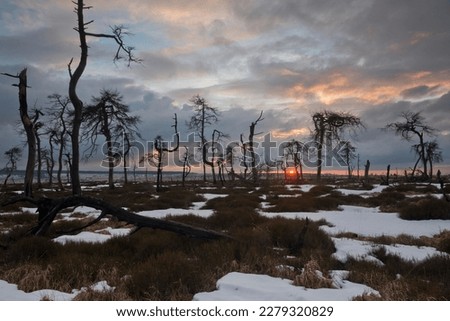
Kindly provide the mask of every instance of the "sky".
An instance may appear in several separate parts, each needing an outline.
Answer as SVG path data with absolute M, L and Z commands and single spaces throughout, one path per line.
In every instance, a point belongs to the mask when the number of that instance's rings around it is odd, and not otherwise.
M 326 110 L 352 113 L 361 118 L 366 128 L 352 139 L 363 164 L 368 158 L 374 168 L 400 168 L 413 166 L 415 157 L 411 150 L 411 143 L 403 141 L 392 133 L 380 130 L 388 123 L 401 120 L 400 113 L 408 111 L 421 112 L 428 124 L 437 130 L 437 140 L 443 152 L 443 164 L 450 165 L 450 18 L 450 1 L 445 0 L 347 0 L 333 1 L 311 0 L 231 0 L 227 1 L 211 0 L 131 0 L 85 1 L 94 7 L 84 13 L 86 21 L 95 20 L 89 27 L 90 32 L 107 33 L 111 25 L 125 25 L 132 34 L 126 40 L 143 63 L 130 65 L 112 62 L 115 50 L 114 41 L 89 37 L 89 61 L 79 85 L 79 95 L 86 104 L 103 89 L 119 90 L 133 114 L 141 116 L 140 131 L 145 140 L 152 141 L 158 134 L 167 139 L 171 137 L 173 114 L 177 112 L 182 141 L 190 132 L 185 124 L 193 114 L 189 100 L 198 93 L 221 112 L 220 121 L 208 130 L 217 129 L 230 135 L 230 140 L 238 140 L 240 135 L 248 136 L 250 124 L 263 112 L 263 119 L 257 127 L 259 141 L 268 134 L 279 143 L 293 139 L 308 141 L 313 124 L 311 114 Z M 72 56 L 76 64 L 80 55 L 77 34 L 73 29 L 76 19 L 71 0 L 3 0 L 0 16 L 0 72 L 15 74 L 28 67 L 28 102 L 30 106 L 49 107 L 47 96 L 54 93 L 67 95 L 69 78 L 67 66 Z M 14 79 L 2 76 L 0 80 L 0 154 L 16 145 L 22 145 L 24 138 L 17 133 L 19 117 L 18 110 L 17 87 L 13 87 Z M 6 161 L 2 157 L 0 167 Z

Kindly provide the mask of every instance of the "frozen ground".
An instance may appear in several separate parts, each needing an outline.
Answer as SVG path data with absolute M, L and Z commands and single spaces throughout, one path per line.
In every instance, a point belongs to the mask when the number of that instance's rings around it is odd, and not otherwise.
M 280 216 L 291 218 L 308 218 L 314 220 L 324 219 L 333 226 L 322 226 L 323 230 L 330 234 L 337 250 L 334 254 L 335 258 L 344 262 L 350 257 L 354 257 L 373 261 L 381 264 L 383 263 L 370 254 L 377 248 L 384 247 L 386 251 L 400 256 L 405 259 L 419 261 L 434 255 L 448 255 L 430 247 L 423 247 L 400 245 L 382 245 L 346 238 L 335 237 L 338 233 L 349 232 L 364 236 L 379 236 L 383 235 L 394 236 L 404 234 L 416 237 L 423 236 L 432 236 L 446 230 L 450 230 L 450 221 L 439 220 L 419 221 L 408 221 L 400 219 L 395 213 L 381 213 L 378 208 L 368 208 L 352 206 L 342 206 L 340 211 L 321 211 L 317 213 L 273 213 L 261 211 L 261 214 L 269 217 Z M 246 274 L 235 272 L 226 275 L 217 281 L 217 290 L 207 293 L 199 293 L 194 296 L 194 300 L 283 300 L 329 300 L 333 301 L 350 300 L 355 296 L 365 293 L 377 293 L 374 290 L 362 284 L 353 283 L 345 280 L 347 271 L 330 271 L 335 288 L 311 289 L 293 285 L 291 280 L 276 278 L 265 275 Z M 70 293 L 63 293 L 51 290 L 42 290 L 28 293 L 18 290 L 16 285 L 0 280 L 0 300 L 39 300 L 44 297 L 54 300 L 71 300 L 76 294 L 86 289 L 75 289 Z M 129 234 L 129 229 L 113 229 L 109 228 L 91 232 L 82 232 L 74 236 L 62 236 L 54 240 L 64 244 L 68 241 L 89 242 L 104 242 L 110 238 Z M 158 218 L 173 215 L 193 214 L 206 217 L 212 214 L 212 210 L 200 209 L 205 202 L 198 202 L 189 210 L 175 209 L 144 211 L 138 214 Z M 344 193 L 366 195 L 382 191 L 383 187 L 377 185 L 372 191 L 340 190 Z M 98 211 L 83 207 L 75 211 L 94 216 L 98 215 Z M 111 289 L 104 281 L 90 287 L 98 291 Z M 207 193 L 203 195 L 207 199 L 227 196 Z M 296 190 L 308 191 L 312 186 L 305 185 Z M 35 210 L 28 208 L 23 210 L 31 212 Z M 68 218 L 70 212 L 64 216 Z

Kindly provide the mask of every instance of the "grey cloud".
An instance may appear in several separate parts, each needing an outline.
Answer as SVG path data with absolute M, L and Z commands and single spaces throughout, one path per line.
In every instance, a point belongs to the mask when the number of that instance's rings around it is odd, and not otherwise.
M 422 86 L 418 86 L 404 90 L 400 93 L 403 97 L 407 99 L 410 98 L 419 98 L 435 93 L 438 88 L 439 90 L 440 85 L 434 86 L 420 85 Z
M 372 84 L 389 85 L 402 81 L 404 75 L 423 71 L 444 73 L 449 70 L 450 19 L 446 16 L 450 9 L 449 1 L 398 0 L 350 0 L 346 1 L 294 0 L 279 1 L 259 0 L 229 1 L 233 20 L 224 20 L 219 16 L 210 23 L 192 26 L 192 30 L 185 30 L 188 37 L 197 31 L 204 41 L 198 49 L 185 52 L 171 51 L 168 29 L 160 25 L 161 35 L 155 38 L 168 40 L 162 45 L 148 46 L 135 44 L 144 63 L 129 69 L 115 68 L 111 61 L 113 43 L 92 42 L 88 67 L 80 82 L 79 91 L 83 100 L 88 101 L 103 88 L 118 89 L 134 113 L 142 117 L 141 129 L 144 137 L 151 140 L 157 135 L 171 138 L 173 113 L 178 113 L 180 129 L 187 133 L 184 123 L 193 113 L 187 104 L 190 97 L 199 93 L 222 111 L 221 121 L 217 124 L 218 128 L 238 139 L 240 133 L 248 134 L 248 125 L 264 110 L 265 120 L 259 124 L 259 131 L 288 130 L 310 127 L 310 112 L 322 109 L 357 111 L 369 129 L 360 134 L 359 146 L 362 157 L 384 164 L 389 161 L 408 163 L 412 157 L 409 153 L 409 145 L 393 135 L 378 129 L 395 120 L 403 110 L 422 111 L 428 122 L 441 131 L 449 129 L 448 107 L 450 103 L 450 93 L 434 100 L 428 97 L 439 95 L 446 85 L 441 79 L 441 87 L 424 82 L 414 83 L 400 93 L 405 101 L 373 103 L 346 96 L 325 106 L 310 89 L 321 84 L 327 85 L 332 75 L 342 73 L 349 81 L 348 87 L 366 91 Z M 29 103 L 45 104 L 46 96 L 54 92 L 66 94 L 68 85 L 67 62 L 73 56 L 79 56 L 76 34 L 72 29 L 75 20 L 71 10 L 56 21 L 49 18 L 47 27 L 8 36 L 0 36 L 2 61 L 14 65 L 0 67 L 0 72 L 15 73 L 28 64 L 30 78 Z M 0 147 L 6 146 L 5 125 L 17 120 L 17 92 L 8 79 L 0 78 L 0 105 L 2 133 Z M 100 31 L 108 20 L 100 11 L 93 10 L 96 21 L 92 28 Z M 242 30 L 250 37 L 241 41 L 233 40 L 231 32 L 238 26 L 248 30 Z M 288 97 L 287 90 L 296 85 L 300 86 L 298 97 Z M 438 140 L 445 151 L 450 150 L 449 142 L 439 135 Z M 48 66 L 56 63 L 62 66 L 59 71 Z M 123 19 L 118 12 L 114 17 Z M 178 34 L 178 39 L 182 39 L 184 34 Z
M 347 36 L 348 41 L 342 44 L 349 48 L 352 55 L 366 57 L 368 66 L 375 68 L 381 65 L 388 66 L 403 70 L 410 68 L 436 70 L 444 62 L 449 60 L 446 47 L 444 43 L 448 42 L 450 35 L 448 31 L 450 27 L 450 22 L 444 13 L 449 11 L 450 7 L 449 1 L 439 0 L 431 2 L 417 0 L 411 1 L 391 1 L 383 0 L 372 2 L 370 7 L 359 15 L 348 21 L 343 26 L 343 31 Z
M 66 35 L 62 33 L 60 29 L 56 28 L 48 27 L 12 36 L 0 36 L 1 51 L 0 56 L 5 61 L 26 64 L 42 64 L 63 63 L 67 64 L 71 57 L 77 53 L 78 47 L 67 39 Z
M 340 56 L 346 64 L 355 64 L 364 57 L 365 67 L 373 71 L 387 72 L 394 70 L 403 71 L 412 69 L 439 70 L 443 64 L 449 65 L 450 59 L 446 45 L 450 39 L 450 21 L 444 13 L 450 11 L 450 4 L 444 0 L 429 2 L 419 0 L 409 1 L 340 1 L 336 2 L 322 1 L 259 1 L 233 2 L 235 13 L 243 19 L 249 27 L 264 32 L 286 27 L 297 27 L 322 43 L 328 42 L 329 49 L 334 57 Z

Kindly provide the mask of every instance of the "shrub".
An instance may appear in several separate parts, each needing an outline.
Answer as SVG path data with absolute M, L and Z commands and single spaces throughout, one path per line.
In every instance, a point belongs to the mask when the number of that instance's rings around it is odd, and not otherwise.
M 208 200 L 203 208 L 213 209 L 215 210 L 214 214 L 207 218 L 208 225 L 212 228 L 217 229 L 231 230 L 233 229 L 252 226 L 259 224 L 267 219 L 256 212 L 256 208 L 260 207 L 260 200 L 258 195 L 243 193 L 234 193 L 225 197 L 216 198 Z
M 394 276 L 388 274 L 386 270 L 385 270 L 377 264 L 372 262 L 361 260 L 349 259 L 346 265 L 346 269 L 351 270 L 348 276 L 348 280 L 352 282 L 364 284 L 378 291 L 380 295 L 379 296 L 373 295 L 363 295 L 355 297 L 354 300 L 391 300 L 398 301 L 410 299 L 408 283 L 402 279 L 398 279 Z
M 129 277 L 126 281 L 126 287 L 130 296 L 135 300 L 140 300 L 144 299 L 151 300 L 190 300 L 194 294 L 203 290 L 203 276 L 196 261 L 191 259 L 181 252 L 166 252 L 151 259 L 137 265 L 129 271 Z
M 436 247 L 439 251 L 446 252 L 450 254 L 450 231 L 443 231 L 445 232 L 441 232 L 437 237 L 437 242 Z
M 301 255 L 305 257 L 309 257 L 313 255 L 320 256 L 330 256 L 335 250 L 334 244 L 328 235 L 320 229 L 316 223 L 307 219 L 289 219 L 278 217 L 269 221 L 264 225 L 264 229 L 268 230 L 273 246 L 289 249 L 289 254 L 296 255 Z
M 406 196 L 402 193 L 395 191 L 388 191 L 384 190 L 384 191 L 377 195 L 369 198 L 367 200 L 368 205 L 374 207 L 380 207 L 382 211 L 388 212 L 392 212 L 396 210 L 396 205 L 400 202 L 404 200 L 405 200 Z
M 438 193 L 439 189 L 434 185 L 428 184 L 419 184 L 413 183 L 415 184 L 405 184 L 393 185 L 388 187 L 383 191 L 388 193 L 392 192 L 403 193 L 410 193 L 412 192 L 424 194 L 422 193 Z
M 271 200 L 271 204 L 274 206 L 267 210 L 273 212 L 315 212 L 319 210 L 334 210 L 338 209 L 338 206 L 342 203 L 338 196 L 334 195 L 330 195 L 319 197 L 314 196 L 314 194 L 305 193 L 303 195 L 295 197 L 282 197 Z
M 224 209 L 233 209 L 248 208 L 255 209 L 260 207 L 260 200 L 259 196 L 255 194 L 241 193 L 233 193 L 225 197 L 219 197 L 208 200 L 203 207 L 205 209 L 213 209 L 217 211 L 220 211 Z
M 319 196 L 331 193 L 334 189 L 334 187 L 327 185 L 317 185 L 313 187 L 307 192 L 307 193 L 312 196 Z
M 421 199 L 415 202 L 406 202 L 401 206 L 399 210 L 400 218 L 407 220 L 424 220 L 437 219 L 450 220 L 450 203 L 445 201 L 445 200 L 433 198 L 424 198 L 426 199 Z
M 44 261 L 55 256 L 61 246 L 47 238 L 43 237 L 31 237 L 24 237 L 17 240 L 17 241 L 10 244 L 5 254 L 5 260 L 9 263 L 17 263 L 21 264 L 22 263 L 33 262 L 37 260 Z
M 225 230 L 230 231 L 234 230 L 238 228 L 248 227 L 252 227 L 261 223 L 268 219 L 255 212 L 254 208 L 242 207 L 243 208 L 226 209 L 222 209 L 214 213 L 214 214 L 207 218 L 208 225 L 212 228 L 218 230 Z

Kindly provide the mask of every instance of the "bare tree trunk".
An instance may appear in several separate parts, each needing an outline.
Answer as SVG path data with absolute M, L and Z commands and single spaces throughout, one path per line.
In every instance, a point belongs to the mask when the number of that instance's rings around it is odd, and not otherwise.
M 42 173 L 42 159 L 41 140 L 36 130 L 35 132 L 36 145 L 37 157 L 37 183 L 38 189 L 42 188 L 42 179 L 41 181 Z
M 421 133 L 419 134 L 420 144 L 420 157 L 421 161 L 423 164 L 423 174 L 424 178 L 428 178 L 427 162 L 425 149 L 425 145 L 423 137 L 423 133 Z
M 201 128 L 201 135 L 202 153 L 202 157 L 203 175 L 203 179 L 205 183 L 207 179 L 206 176 L 206 159 L 207 151 L 206 147 L 205 130 L 205 120 L 206 112 L 205 107 L 204 105 L 202 109 Z
M 191 167 L 189 164 L 189 151 L 187 147 L 185 146 L 186 151 L 184 156 L 183 163 L 182 181 L 182 185 L 184 188 L 185 184 L 185 181 L 187 177 L 190 173 L 191 171 Z
M 249 141 L 249 150 L 251 159 L 251 163 L 252 177 L 254 182 L 256 183 L 258 179 L 257 165 L 256 160 L 256 155 L 254 149 L 254 138 L 256 125 L 261 121 L 263 120 L 262 115 L 263 115 L 263 111 L 262 110 L 259 116 L 256 121 L 252 122 L 250 126 Z
M 27 70 L 26 68 L 21 71 L 19 75 L 19 91 L 20 113 L 22 122 L 26 132 L 28 148 L 28 158 L 26 168 L 26 172 L 24 184 L 24 190 L 25 196 L 32 196 L 32 188 L 34 172 L 35 165 L 36 159 L 36 138 L 35 133 L 33 127 L 33 123 L 28 114 L 27 95 Z
M 177 115 L 175 112 L 174 117 L 174 125 L 171 126 L 174 127 L 174 128 L 176 140 L 176 144 L 175 147 L 171 148 L 167 148 L 163 146 L 162 138 L 159 135 L 155 140 L 155 148 L 158 152 L 157 167 L 157 192 L 161 192 L 162 178 L 163 155 L 165 152 L 170 153 L 174 152 L 178 150 L 179 146 L 180 139 L 179 134 L 177 127 L 178 122 L 177 119 Z
M 317 153 L 317 172 L 316 177 L 317 175 L 317 180 L 319 181 L 321 180 L 321 176 L 323 159 L 323 152 L 324 134 L 325 134 L 324 130 L 320 132 L 320 136 L 318 144 Z
M 34 174 L 34 170 L 36 161 L 36 137 L 34 128 L 34 124 L 30 117 L 28 113 L 27 94 L 27 68 L 25 68 L 17 75 L 13 75 L 6 73 L 1 73 L 4 75 L 10 77 L 19 79 L 19 84 L 15 84 L 19 89 L 19 108 L 21 120 L 26 134 L 27 140 L 28 152 L 28 156 L 25 175 L 24 182 L 24 192 L 25 196 L 30 197 L 32 196 L 32 187 Z
M 248 167 L 247 160 L 247 145 L 243 140 L 243 135 L 241 134 L 240 138 L 242 145 L 243 159 L 242 163 L 244 166 L 244 180 L 248 179 L 247 178 Z
M 385 184 L 388 185 L 389 185 L 390 175 L 390 165 L 387 166 L 386 180 Z
M 431 156 L 429 159 L 429 166 L 430 164 L 429 173 L 429 179 L 431 180 L 433 177 L 433 161 Z
M 130 146 L 130 141 L 127 133 L 124 133 L 124 144 L 125 142 L 126 143 L 126 147 L 125 144 L 123 145 L 124 150 L 123 155 L 123 160 L 124 178 L 124 184 L 128 184 L 128 168 L 127 170 L 128 163 L 128 158 L 130 151 L 131 147 Z
M 108 140 L 107 138 L 107 145 L 108 153 L 107 151 L 108 163 L 108 181 L 109 187 L 110 189 L 114 189 L 114 156 L 112 148 L 113 148 L 111 139 L 110 136 Z
M 79 140 L 80 128 L 82 120 L 83 107 L 83 103 L 78 96 L 76 91 L 77 89 L 77 85 L 87 65 L 88 49 L 86 38 L 86 32 L 83 12 L 84 8 L 84 0 L 77 0 L 76 9 L 78 24 L 76 29 L 79 35 L 80 47 L 81 51 L 80 60 L 77 67 L 72 74 L 71 67 L 72 59 L 69 65 L 69 72 L 70 76 L 69 89 L 69 97 L 74 108 L 74 115 L 71 135 L 72 149 L 72 160 L 70 169 L 72 189 L 72 195 L 81 195 L 81 185 L 79 173 L 79 165 L 80 155 Z
M 36 139 L 35 132 L 33 127 L 33 123 L 28 114 L 27 95 L 27 69 L 25 68 L 20 72 L 19 77 L 19 94 L 20 112 L 21 120 L 25 130 L 27 138 L 28 152 L 28 157 L 27 161 L 25 177 L 24 182 L 24 192 L 25 196 L 32 196 L 32 188 L 36 158 Z
M 416 162 L 412 170 L 411 176 L 413 177 L 411 178 L 414 178 L 416 170 L 417 170 L 417 167 L 421 159 L 420 155 Z
M 158 158 L 157 172 L 156 187 L 156 192 L 161 192 L 162 190 L 162 185 L 161 187 L 162 179 L 162 165 L 161 156 L 163 155 L 159 155 Z
M 368 159 L 365 166 L 364 183 L 365 185 L 369 185 L 369 174 L 370 166 L 370 162 Z
M 47 168 L 49 169 L 47 169 L 49 177 L 49 186 L 51 187 L 53 183 L 53 174 L 55 162 L 54 157 L 54 152 L 53 139 L 54 135 L 52 133 L 49 138 L 49 148 L 50 146 L 49 155 L 49 162 Z
M 57 179 L 60 190 L 64 190 L 64 186 L 62 182 L 62 175 L 63 163 L 63 159 L 64 151 L 63 144 L 61 144 L 58 151 L 58 164 Z

